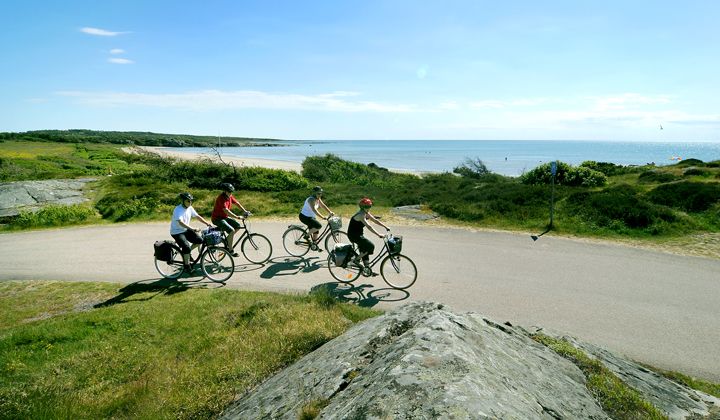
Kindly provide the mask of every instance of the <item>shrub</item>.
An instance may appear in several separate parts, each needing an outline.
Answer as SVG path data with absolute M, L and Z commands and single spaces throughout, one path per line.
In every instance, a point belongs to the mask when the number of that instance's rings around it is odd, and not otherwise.
M 477 158 L 473 159 L 469 158 L 466 158 L 461 165 L 458 166 L 453 169 L 453 172 L 465 177 L 476 179 L 479 179 L 492 173 L 486 166 L 481 159 Z
M 595 187 L 602 186 L 607 183 L 607 177 L 603 173 L 587 167 L 575 167 L 563 162 L 557 162 L 557 170 L 554 183 L 560 185 L 572 186 Z M 552 184 L 551 162 L 539 166 L 528 172 L 521 175 L 520 179 L 523 184 L 535 185 Z
M 720 167 L 720 160 L 716 160 L 716 161 L 707 162 L 705 166 L 709 168 L 716 168 Z
M 707 210 L 720 200 L 720 184 L 714 183 L 684 181 L 676 183 L 659 185 L 647 194 L 649 200 L 654 203 L 660 204 L 690 212 L 701 212 Z
M 680 178 L 679 177 L 669 172 L 667 172 L 657 169 L 643 172 L 638 176 L 638 181 L 644 183 L 665 183 L 674 181 Z
M 693 158 L 689 158 L 689 159 L 682 160 L 675 165 L 679 167 L 692 166 L 701 166 L 699 167 L 705 166 L 704 162 L 701 160 Z
M 393 173 L 374 164 L 368 165 L 344 160 L 335 155 L 329 154 L 322 156 L 311 156 L 306 158 L 302 164 L 302 175 L 306 178 L 312 181 L 324 183 L 328 182 L 341 183 L 389 188 L 395 188 L 412 179 L 418 177 L 414 175 Z
M 49 205 L 42 208 L 36 212 L 28 211 L 23 211 L 11 221 L 10 227 L 25 228 L 41 227 L 64 226 L 83 223 L 96 216 L 96 212 L 86 204 L 68 205 Z
M 612 163 L 604 162 L 588 161 L 584 161 L 578 167 L 585 167 L 602 173 L 609 177 L 611 176 L 622 175 L 636 172 L 640 170 L 638 167 L 625 166 Z
M 711 175 L 710 171 L 703 169 L 695 167 L 690 167 L 683 171 L 683 176 L 709 176 Z
M 130 220 L 139 216 L 147 216 L 153 214 L 160 204 L 161 204 L 156 193 L 150 193 L 146 195 L 129 199 L 125 199 L 114 193 L 107 195 L 98 201 L 96 206 L 103 218 L 112 220 L 117 222 Z

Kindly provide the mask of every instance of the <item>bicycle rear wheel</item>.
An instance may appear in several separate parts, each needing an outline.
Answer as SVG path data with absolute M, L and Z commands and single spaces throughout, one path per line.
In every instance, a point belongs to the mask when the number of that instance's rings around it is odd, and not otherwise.
M 307 229 L 303 229 L 298 227 L 289 227 L 283 235 L 283 248 L 292 256 L 301 257 L 308 253 L 310 249 L 310 239 L 303 236 L 307 233 Z
M 235 269 L 235 265 L 233 257 L 226 248 L 214 246 L 209 246 L 203 253 L 201 257 L 202 270 L 205 276 L 211 280 L 217 282 L 226 282 L 233 274 Z
M 380 268 L 381 275 L 387 284 L 391 287 L 397 289 L 406 289 L 413 285 L 417 278 L 417 269 L 413 261 L 409 258 L 401 254 L 395 254 L 393 255 L 388 255 L 382 262 Z
M 357 279 L 361 275 L 362 268 L 355 265 L 350 261 L 347 262 L 346 267 L 339 266 L 335 264 L 334 254 L 330 253 L 327 260 L 327 265 L 330 272 L 333 278 L 340 282 L 345 283 L 350 283 Z M 349 255 L 348 258 L 352 258 Z
M 172 246 L 171 257 L 169 261 L 162 261 L 155 258 L 154 263 L 156 269 L 162 277 L 170 279 L 175 279 L 181 276 L 184 270 L 182 255 L 178 247 Z
M 324 244 L 327 252 L 331 252 L 334 248 L 334 246 L 338 243 L 350 244 L 350 240 L 345 232 L 339 230 L 335 231 L 331 231 L 326 237 Z
M 241 245 L 241 251 L 248 261 L 252 263 L 261 264 L 270 259 L 272 252 L 272 244 L 268 238 L 261 234 L 252 233 L 244 238 Z

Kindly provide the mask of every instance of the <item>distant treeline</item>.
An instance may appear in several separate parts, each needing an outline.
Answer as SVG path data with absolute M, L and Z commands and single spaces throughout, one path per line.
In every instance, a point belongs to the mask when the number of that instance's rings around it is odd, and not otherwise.
M 146 132 L 99 131 L 82 129 L 72 129 L 70 130 L 43 130 L 14 133 L 15 132 L 0 132 L 0 141 L 7 140 L 17 140 L 66 143 L 102 143 L 147 146 L 182 147 L 203 147 L 220 146 L 224 147 L 243 146 L 275 146 L 280 145 L 279 140 L 273 139 L 236 137 L 201 136 L 177 134 L 169 134 Z

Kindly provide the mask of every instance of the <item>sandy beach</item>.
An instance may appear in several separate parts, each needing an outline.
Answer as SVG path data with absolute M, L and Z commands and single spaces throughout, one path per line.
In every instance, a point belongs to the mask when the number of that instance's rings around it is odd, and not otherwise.
M 238 167 L 260 167 L 274 169 L 279 169 L 293 171 L 300 173 L 302 169 L 301 164 L 293 162 L 274 160 L 251 158 L 242 158 L 223 155 L 222 160 L 226 163 L 232 163 Z M 180 159 L 192 160 L 205 159 L 210 159 L 219 162 L 218 156 L 211 153 L 204 153 L 182 152 L 178 151 L 178 148 L 143 146 L 137 146 L 142 149 L 162 155 Z

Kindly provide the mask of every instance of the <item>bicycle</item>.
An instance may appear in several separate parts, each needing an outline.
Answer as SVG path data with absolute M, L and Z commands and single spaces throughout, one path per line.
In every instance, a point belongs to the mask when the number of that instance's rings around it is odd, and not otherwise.
M 308 231 L 308 227 L 294 224 L 289 226 L 283 235 L 283 247 L 291 256 L 302 257 L 311 250 L 316 251 L 320 249 L 318 244 L 325 238 L 324 245 L 325 249 L 329 252 L 333 249 L 334 245 L 341 242 L 350 242 L 346 233 L 340 230 L 342 223 L 340 216 L 330 216 L 323 231 L 318 235 L 317 240 L 313 241 Z
M 200 263 L 203 274 L 212 281 L 219 282 L 226 282 L 234 273 L 235 267 L 234 260 L 228 249 L 217 245 L 221 239 L 221 236 L 216 234 L 210 234 L 217 231 L 212 228 L 210 228 L 202 231 L 203 241 L 196 257 L 189 262 L 193 271 Z M 167 245 L 170 249 L 169 254 L 159 259 L 156 252 L 154 263 L 157 270 L 163 278 L 173 279 L 177 279 L 186 271 L 180 247 L 175 243 L 170 243 L 170 241 L 166 241 Z
M 389 234 L 383 238 L 383 250 L 364 268 L 361 263 L 357 263 L 353 260 L 358 256 L 355 244 L 348 245 L 347 253 L 344 259 L 338 265 L 337 253 L 335 249 L 329 253 L 327 264 L 332 277 L 343 283 L 353 283 L 361 274 L 366 277 L 377 275 L 371 269 L 380 261 L 380 274 L 385 282 L 392 288 L 402 290 L 409 288 L 414 284 L 417 278 L 417 269 L 415 263 L 408 257 L 400 253 L 402 246 L 402 237 Z
M 272 252 L 272 245 L 269 239 L 265 236 L 261 234 L 251 232 L 249 225 L 245 220 L 253 213 L 247 212 L 244 218 L 239 219 L 242 225 L 244 232 L 237 239 L 231 248 L 227 246 L 227 237 L 224 231 L 222 234 L 223 238 L 223 243 L 227 249 L 236 249 L 240 242 L 240 249 L 242 253 L 249 262 L 257 264 L 263 264 L 271 258 Z

